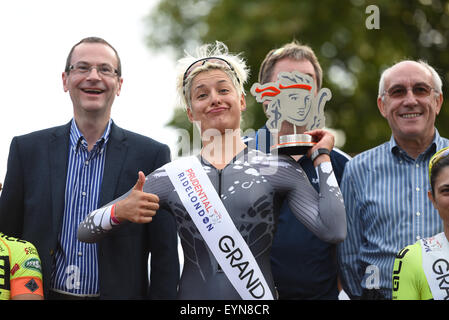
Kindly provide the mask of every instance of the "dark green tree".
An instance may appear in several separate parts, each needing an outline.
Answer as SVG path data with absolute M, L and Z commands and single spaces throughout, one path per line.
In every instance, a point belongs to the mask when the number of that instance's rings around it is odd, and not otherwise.
M 443 95 L 447 96 L 446 80 L 449 76 L 449 52 L 448 48 L 449 26 L 449 3 L 441 0 L 385 0 L 371 1 L 357 0 L 345 1 L 323 0 L 319 1 L 303 0 L 162 0 L 148 16 L 148 45 L 154 49 L 172 48 L 179 56 L 201 43 L 219 40 L 227 44 L 231 52 L 244 52 L 252 72 L 246 91 L 257 79 L 260 64 L 268 51 L 294 39 L 309 45 L 314 49 L 323 68 L 324 79 L 323 86 L 331 89 L 333 96 L 326 106 L 326 126 L 345 132 L 346 140 L 343 150 L 352 154 L 366 150 L 389 139 L 391 132 L 386 121 L 380 114 L 376 105 L 379 77 L 384 68 L 402 59 L 423 59 L 436 68 L 443 80 Z M 266 120 L 262 110 L 249 93 L 247 99 L 248 108 L 244 115 L 243 127 L 258 129 Z M 441 135 L 449 137 L 449 127 L 447 122 L 449 111 L 444 105 L 437 119 L 437 126 Z M 174 127 L 191 129 L 183 110 L 178 109 L 169 125 Z M 379 15 L 376 21 L 376 8 Z

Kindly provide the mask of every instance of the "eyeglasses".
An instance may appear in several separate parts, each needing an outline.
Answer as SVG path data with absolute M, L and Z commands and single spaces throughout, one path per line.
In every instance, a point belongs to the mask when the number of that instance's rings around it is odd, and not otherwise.
M 436 90 L 430 86 L 426 84 L 422 83 L 423 84 L 417 84 L 410 88 L 400 85 L 396 85 L 385 91 L 384 91 L 382 95 L 386 94 L 391 98 L 395 99 L 399 99 L 404 98 L 407 94 L 409 89 L 410 90 L 411 90 L 414 96 L 418 98 L 423 98 L 427 97 L 431 94 L 432 90 Z
M 186 81 L 189 75 L 197 68 L 204 65 L 207 62 L 216 63 L 227 66 L 234 74 L 236 79 L 237 79 L 238 83 L 240 83 L 240 81 L 234 69 L 230 63 L 224 59 L 217 57 L 206 57 L 208 58 L 203 58 L 196 61 L 191 64 L 186 70 L 183 77 L 183 84 L 184 96 L 185 94 L 185 89 Z
M 448 157 L 449 155 L 449 147 L 447 147 L 440 150 L 433 155 L 429 162 L 429 181 L 430 179 L 432 168 L 433 166 L 442 159 Z
M 114 68 L 110 65 L 109 64 L 93 65 L 88 64 L 86 63 L 80 62 L 73 65 L 70 65 L 69 70 L 77 74 L 82 74 L 86 75 L 90 73 L 92 69 L 96 69 L 98 73 L 104 76 L 108 77 L 112 77 L 116 75 L 118 75 L 118 70 Z

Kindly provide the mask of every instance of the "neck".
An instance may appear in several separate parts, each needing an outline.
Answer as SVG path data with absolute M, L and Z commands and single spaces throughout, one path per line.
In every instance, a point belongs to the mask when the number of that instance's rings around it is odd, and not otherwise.
M 239 153 L 247 147 L 242 141 L 241 137 L 240 130 L 225 130 L 224 134 L 207 137 L 207 138 L 202 134 L 203 140 L 202 139 L 203 147 L 201 153 L 202 157 L 206 159 L 215 167 L 219 169 L 223 168 Z
M 74 118 L 79 129 L 83 136 L 86 140 L 88 144 L 88 150 L 90 151 L 98 140 L 103 134 L 105 130 L 109 120 L 109 118 L 105 119 L 101 118 L 89 118 L 77 117 L 75 116 Z
M 434 135 L 432 135 L 423 138 L 421 137 L 414 139 L 402 139 L 398 137 L 395 137 L 396 142 L 400 147 L 402 149 L 411 157 L 415 159 L 428 148 L 428 146 L 432 143 Z

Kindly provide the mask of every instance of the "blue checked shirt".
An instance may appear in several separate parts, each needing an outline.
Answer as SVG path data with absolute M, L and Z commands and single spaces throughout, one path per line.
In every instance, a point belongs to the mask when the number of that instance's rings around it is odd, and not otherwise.
M 338 253 L 339 263 L 343 285 L 345 290 L 351 298 L 360 297 L 363 289 L 380 289 L 382 294 L 388 299 L 392 299 L 392 274 L 395 255 L 405 246 L 414 243 L 421 238 L 431 236 L 443 231 L 442 221 L 427 196 L 427 192 L 430 188 L 428 173 L 428 166 L 430 158 L 437 150 L 449 146 L 449 140 L 442 138 L 436 130 L 433 142 L 416 160 L 408 156 L 396 143 L 393 137 L 388 142 L 360 154 L 347 163 L 343 176 L 341 186 L 347 214 L 348 232 L 346 240 L 338 246 Z
M 78 128 L 74 120 L 72 120 L 70 135 L 68 166 L 66 184 L 64 213 L 58 248 L 55 253 L 55 269 L 52 279 L 52 290 L 71 294 L 92 296 L 99 294 L 97 252 L 97 245 L 84 243 L 77 240 L 77 229 L 88 213 L 98 208 L 98 203 L 105 162 L 106 148 L 111 126 L 111 119 L 109 122 L 102 137 L 97 141 L 92 150 L 88 152 L 88 145 Z

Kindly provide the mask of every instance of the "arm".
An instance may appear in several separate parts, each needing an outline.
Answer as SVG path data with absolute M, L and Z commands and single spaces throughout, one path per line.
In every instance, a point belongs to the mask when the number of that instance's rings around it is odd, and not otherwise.
M 143 191 L 144 186 L 148 181 L 141 170 L 138 174 L 138 179 L 135 186 L 125 194 L 105 206 L 90 213 L 79 226 L 77 236 L 80 241 L 91 243 L 96 242 L 102 238 L 113 229 L 117 228 L 127 221 L 137 223 L 149 223 L 159 207 L 159 199 L 157 195 L 149 193 Z
M 43 300 L 44 297 L 43 290 L 41 264 L 36 248 L 30 243 L 22 240 L 18 240 L 11 244 L 15 245 L 11 249 L 11 266 L 17 265 L 20 266 L 11 276 L 11 300 Z
M 288 195 L 289 204 L 292 211 L 296 216 L 306 227 L 317 235 L 322 240 L 328 242 L 337 243 L 343 241 L 346 236 L 346 216 L 345 209 L 341 193 L 332 168 L 329 155 L 323 154 L 314 159 L 314 166 L 318 168 L 318 173 L 320 184 L 320 192 L 318 196 L 307 178 L 303 179 L 302 185 L 297 182 L 293 185 L 300 186 L 293 189 Z M 334 136 L 325 130 L 315 130 L 306 133 L 311 134 L 316 144 L 308 152 L 309 157 L 315 150 L 322 148 L 332 150 L 334 143 Z M 316 198 L 311 202 L 313 197 Z

